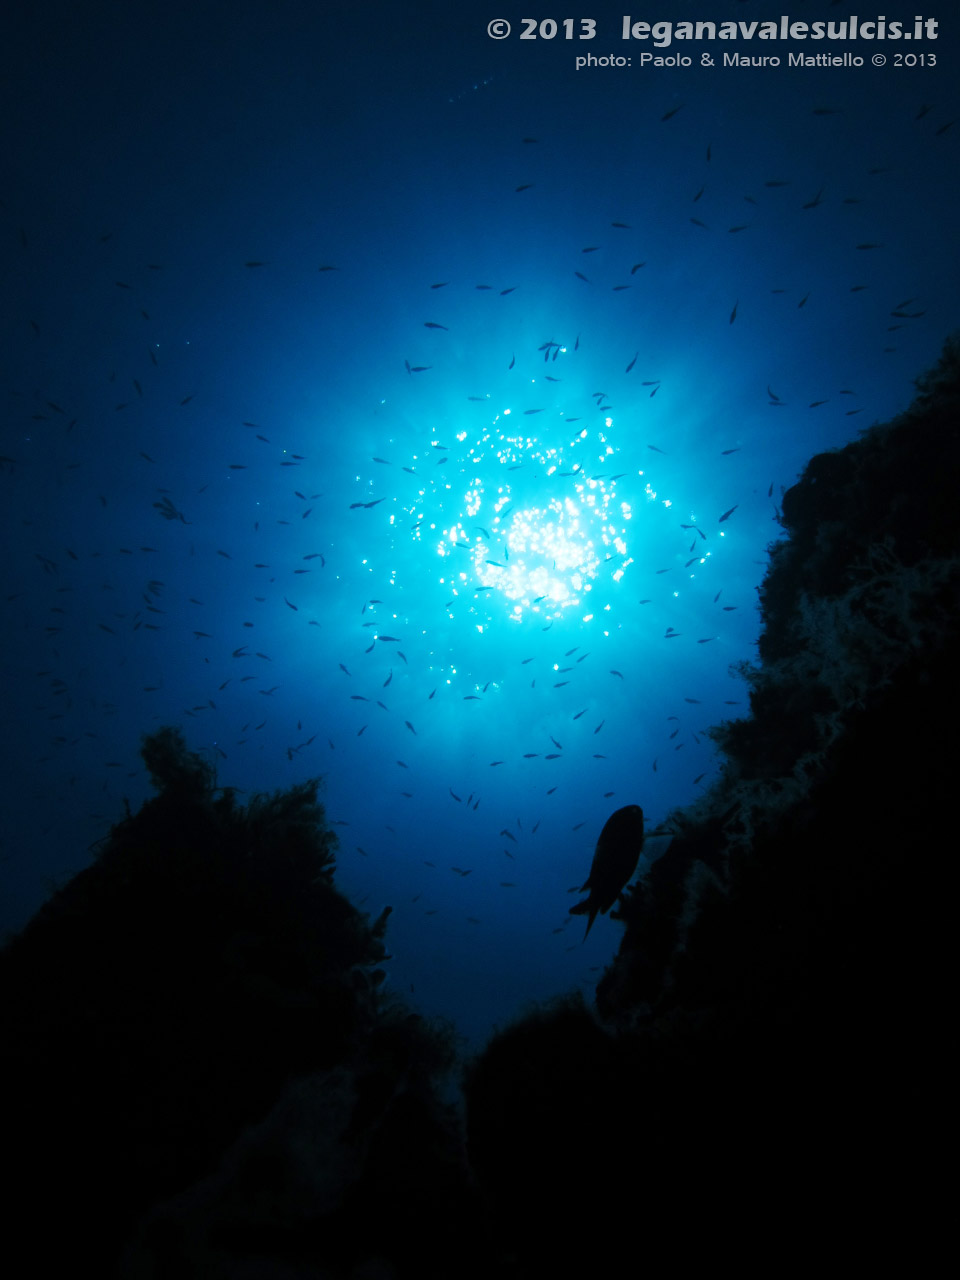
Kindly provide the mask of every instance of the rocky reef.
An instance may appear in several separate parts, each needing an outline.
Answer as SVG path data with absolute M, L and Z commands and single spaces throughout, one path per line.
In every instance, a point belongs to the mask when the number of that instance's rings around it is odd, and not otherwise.
M 7 1195 L 8 1237 L 38 1269 L 73 1270 L 80 1262 L 100 1275 L 442 1276 L 467 1227 L 475 1238 L 483 1216 L 464 1159 L 456 1109 L 440 1092 L 457 1047 L 453 1028 L 423 1018 L 383 992 L 387 908 L 372 922 L 334 887 L 336 839 L 327 826 L 315 779 L 241 805 L 175 729 L 164 729 L 144 739 L 142 754 L 159 794 L 116 826 L 93 864 L 64 886 L 0 954 L 0 999 L 5 1025 L 0 1059 L 8 1102 L 3 1151 L 16 1189 Z M 465 1275 L 490 1274 L 490 1259 L 477 1239 Z
M 641 1264 L 654 1255 L 673 1264 L 729 1261 L 768 1271 L 829 1256 L 837 1266 L 922 1265 L 936 1238 L 939 1179 L 928 1152 L 945 1119 L 950 868 L 960 683 L 960 344 L 951 340 L 908 411 L 843 448 L 814 457 L 781 504 L 785 539 L 774 544 L 760 595 L 763 623 L 758 663 L 742 669 L 750 688 L 750 715 L 714 728 L 725 766 L 717 783 L 697 805 L 670 816 L 673 841 L 621 899 L 622 945 L 595 992 L 598 1021 L 574 1000 L 497 1036 L 467 1076 L 471 1158 L 532 1274 L 596 1266 L 611 1236 Z

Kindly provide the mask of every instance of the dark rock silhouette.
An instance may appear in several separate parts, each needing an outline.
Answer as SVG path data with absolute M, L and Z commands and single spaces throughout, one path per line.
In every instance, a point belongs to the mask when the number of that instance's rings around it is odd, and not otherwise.
M 307 1267 L 315 1274 L 349 1274 L 354 1264 L 394 1267 L 382 1274 L 445 1275 L 450 1245 L 479 1220 L 465 1170 L 455 1116 L 436 1089 L 453 1058 L 454 1035 L 380 994 L 387 909 L 372 923 L 333 887 L 335 838 L 326 827 L 313 780 L 241 806 L 174 729 L 146 737 L 142 754 L 160 794 L 116 826 L 96 862 L 62 889 L 0 954 L 0 998 L 4 1012 L 3 1075 L 9 1107 L 4 1153 L 17 1185 L 7 1204 L 12 1234 L 23 1224 L 35 1267 L 73 1268 L 81 1261 L 100 1275 L 231 1274 L 242 1258 L 261 1257 L 272 1275 Z M 439 1213 L 430 1232 L 422 1224 L 428 1203 Z M 37 1214 L 48 1217 L 49 1231 L 36 1232 Z M 475 1241 L 478 1268 L 485 1253 Z
M 814 457 L 782 505 L 787 540 L 775 545 L 760 596 L 764 622 L 759 665 L 747 669 L 752 714 L 713 731 L 727 759 L 721 778 L 696 806 L 672 816 L 673 843 L 624 894 L 615 916 L 626 926 L 619 954 L 597 986 L 598 1023 L 574 1002 L 497 1035 L 466 1082 L 471 1158 L 529 1275 L 594 1274 L 617 1255 L 635 1266 L 714 1266 L 721 1259 L 763 1270 L 822 1257 L 923 1268 L 937 1244 L 928 1220 L 942 1201 L 928 1143 L 942 1125 L 947 1094 L 950 853 L 957 752 L 949 745 L 960 713 L 960 346 L 952 340 L 907 413 L 840 450 Z

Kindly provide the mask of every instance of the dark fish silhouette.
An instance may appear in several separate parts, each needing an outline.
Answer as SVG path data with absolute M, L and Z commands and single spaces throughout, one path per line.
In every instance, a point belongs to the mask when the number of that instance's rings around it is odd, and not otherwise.
M 614 812 L 604 825 L 597 843 L 589 875 L 579 892 L 589 891 L 589 897 L 570 909 L 570 915 L 589 914 L 584 939 L 588 936 L 597 913 L 605 914 L 613 904 L 634 873 L 644 841 L 643 812 L 639 805 L 628 805 Z

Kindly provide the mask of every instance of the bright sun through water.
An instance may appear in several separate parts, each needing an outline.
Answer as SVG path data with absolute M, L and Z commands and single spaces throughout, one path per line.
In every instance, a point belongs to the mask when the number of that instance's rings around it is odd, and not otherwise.
M 561 405 L 520 410 L 507 407 L 489 417 L 490 396 L 471 398 L 483 405 L 476 428 L 458 426 L 445 439 L 443 429 L 432 430 L 428 453 L 413 458 L 407 472 L 423 478 L 407 511 L 413 540 L 432 546 L 443 565 L 438 580 L 450 596 L 449 610 L 465 595 L 501 599 L 507 616 L 518 623 L 527 612 L 551 621 L 569 613 L 586 623 L 612 607 L 606 588 L 619 583 L 633 561 L 629 548 L 632 505 L 618 496 L 617 483 L 629 475 L 632 481 L 643 472 L 617 471 L 619 449 L 612 416 L 604 416 L 602 429 L 581 427 L 580 419 L 564 417 Z M 566 351 L 552 342 L 544 347 L 546 359 Z M 604 392 L 592 395 L 599 411 L 606 409 Z M 656 494 L 647 483 L 643 491 L 647 501 L 656 501 Z M 539 414 L 546 414 L 531 431 Z

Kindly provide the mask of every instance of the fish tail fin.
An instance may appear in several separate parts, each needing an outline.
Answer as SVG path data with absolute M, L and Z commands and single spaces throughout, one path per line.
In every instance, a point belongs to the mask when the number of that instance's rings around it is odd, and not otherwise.
M 583 941 L 585 941 L 589 933 L 593 923 L 598 913 L 598 907 L 588 899 L 578 903 L 569 909 L 569 913 L 573 915 L 589 914 L 589 917 L 586 928 Z

